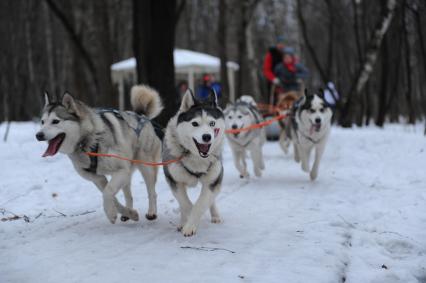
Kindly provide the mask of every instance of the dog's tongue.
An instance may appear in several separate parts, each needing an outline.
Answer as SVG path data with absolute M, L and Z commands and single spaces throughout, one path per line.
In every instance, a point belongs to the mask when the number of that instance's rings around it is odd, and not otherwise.
M 207 144 L 199 144 L 199 146 L 198 146 L 200 151 L 204 153 L 207 153 L 209 150 L 209 146 L 211 145 Z
M 319 124 L 313 124 L 310 129 L 310 134 L 311 136 L 314 132 L 315 131 L 319 131 L 321 127 L 321 125 Z
M 48 147 L 45 152 L 42 156 L 42 157 L 53 156 L 58 152 L 62 139 L 59 136 L 49 141 L 48 142 Z

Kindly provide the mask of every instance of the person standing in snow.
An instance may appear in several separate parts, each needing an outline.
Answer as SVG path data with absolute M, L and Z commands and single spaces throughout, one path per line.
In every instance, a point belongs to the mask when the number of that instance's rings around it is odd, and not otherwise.
M 263 64 L 263 74 L 267 81 L 267 87 L 268 95 L 270 95 L 270 93 L 272 85 L 276 85 L 276 86 L 280 84 L 280 81 L 276 76 L 274 72 L 275 67 L 282 62 L 282 58 L 283 54 L 282 52 L 284 48 L 284 37 L 282 36 L 278 36 L 276 45 L 272 47 L 270 47 L 266 55 L 265 56 Z
M 300 83 L 300 79 L 304 79 L 308 76 L 308 72 L 306 68 L 301 64 L 297 62 L 294 49 L 290 47 L 285 47 L 284 52 L 283 59 L 281 64 L 276 65 L 274 72 L 276 76 L 279 80 L 284 93 L 291 91 L 300 91 L 301 84 Z

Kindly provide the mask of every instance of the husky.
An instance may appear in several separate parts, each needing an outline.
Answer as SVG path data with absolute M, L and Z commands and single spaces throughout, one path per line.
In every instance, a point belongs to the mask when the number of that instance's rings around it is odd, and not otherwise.
M 265 167 L 262 151 L 262 147 L 266 140 L 266 134 L 264 128 L 234 133 L 227 133 L 226 136 L 233 154 L 235 167 L 236 167 L 240 174 L 240 178 L 248 178 L 249 174 L 247 170 L 246 157 L 247 152 L 250 152 L 254 167 L 254 172 L 257 177 L 260 177 Z M 260 122 L 263 120 L 261 115 L 254 100 L 251 96 L 245 95 L 239 98 L 236 103 L 228 105 L 224 111 L 226 126 L 226 130 L 238 130 Z
M 59 152 L 68 155 L 77 173 L 85 179 L 93 182 L 103 195 L 103 206 L 107 217 L 111 223 L 115 223 L 119 212 L 123 221 L 131 220 L 138 221 L 139 217 L 138 213 L 133 207 L 133 200 L 131 192 L 131 176 L 134 169 L 138 169 L 144 178 L 148 192 L 149 206 L 146 217 L 149 221 L 157 218 L 157 212 L 155 186 L 158 168 L 141 165 L 135 165 L 128 161 L 105 157 L 87 156 L 87 152 L 114 154 L 130 159 L 139 159 L 153 162 L 161 160 L 161 134 L 150 120 L 158 115 L 163 107 L 158 92 L 147 86 L 141 85 L 132 87 L 131 94 L 131 103 L 134 111 L 120 111 L 112 109 L 93 109 L 66 92 L 63 96 L 61 102 L 52 102 L 46 92 L 45 103 L 41 119 L 41 129 L 36 135 L 37 141 L 48 141 L 48 147 L 42 157 L 53 156 Z M 125 199 L 125 207 L 116 199 L 116 195 L 122 188 Z M 106 176 L 111 176 L 109 182 Z
M 203 102 L 197 101 L 192 92 L 188 90 L 183 97 L 180 107 L 177 113 L 169 122 L 167 126 L 163 146 L 163 161 L 178 159 L 181 160 L 163 167 L 166 179 L 174 196 L 177 200 L 180 207 L 181 220 L 178 229 L 185 236 L 191 236 L 195 234 L 201 218 L 205 211 L 210 207 L 211 222 L 220 223 L 221 219 L 215 203 L 215 198 L 220 193 L 223 176 L 222 154 L 225 126 L 225 122 L 222 110 L 218 106 L 216 92 L 212 92 L 207 100 Z M 201 184 L 201 194 L 193 205 L 187 194 L 187 188 L 196 186 L 200 182 Z
M 296 162 L 301 162 L 302 171 L 310 172 L 310 179 L 315 180 L 318 175 L 318 170 L 320 163 L 331 128 L 332 111 L 324 98 L 324 92 L 321 90 L 316 94 L 309 93 L 305 88 L 305 95 L 294 104 L 289 118 L 286 127 L 287 134 L 291 139 L 294 146 L 294 158 Z M 312 149 L 315 149 L 315 154 L 314 161 L 311 171 L 309 168 L 309 160 Z
M 286 125 L 286 121 L 288 121 L 290 112 L 293 105 L 295 101 L 299 99 L 302 95 L 297 91 L 289 91 L 289 92 L 282 94 L 278 97 L 277 107 L 279 110 L 280 114 L 284 114 L 285 116 L 283 120 L 278 120 L 278 124 L 280 128 L 279 140 L 279 144 L 284 153 L 288 154 L 291 142 L 291 138 L 287 134 Z

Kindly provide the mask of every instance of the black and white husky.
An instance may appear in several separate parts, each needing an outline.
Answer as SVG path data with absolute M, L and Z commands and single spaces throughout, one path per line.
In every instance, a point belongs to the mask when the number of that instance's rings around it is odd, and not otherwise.
M 191 91 L 187 91 L 183 98 L 179 111 L 168 123 L 163 146 L 163 161 L 181 158 L 180 162 L 172 163 L 164 167 L 165 176 L 180 207 L 181 219 L 179 228 L 185 236 L 192 236 L 196 231 L 203 213 L 210 207 L 211 219 L 212 223 L 220 223 L 221 219 L 214 201 L 220 190 L 223 176 L 222 155 L 225 126 L 224 116 L 217 103 L 217 97 L 215 93 L 211 94 L 207 102 L 200 102 L 195 99 Z M 200 196 L 193 205 L 187 194 L 187 188 L 196 186 L 199 181 L 202 186 Z
M 241 178 L 247 178 L 249 175 L 246 162 L 247 152 L 250 152 L 254 167 L 254 172 L 257 177 L 260 177 L 264 168 L 265 168 L 262 151 L 262 147 L 266 140 L 266 136 L 264 128 L 259 128 L 257 129 L 235 133 L 227 133 L 226 136 L 233 154 L 235 166 L 239 172 Z M 251 96 L 243 95 L 233 104 L 228 105 L 224 111 L 226 124 L 226 129 L 235 130 L 241 129 L 257 123 L 261 122 L 263 119 L 257 108 L 257 106 L 254 100 Z
M 156 218 L 157 211 L 155 187 L 158 168 L 141 165 L 134 165 L 128 161 L 110 158 L 86 156 L 86 152 L 95 152 L 119 155 L 126 158 L 157 162 L 161 160 L 161 140 L 150 119 L 158 115 L 162 109 L 162 105 L 158 92 L 146 86 L 134 86 L 131 92 L 131 102 L 134 112 L 130 111 L 124 112 L 111 109 L 94 109 L 75 99 L 70 94 L 64 94 L 61 102 L 52 102 L 45 94 L 45 104 L 41 120 L 41 128 L 35 137 L 40 141 L 48 141 L 48 147 L 43 157 L 52 156 L 59 152 L 65 154 L 70 158 L 75 169 L 83 178 L 93 182 L 103 195 L 103 205 L 106 214 L 111 223 L 115 223 L 118 213 L 120 213 L 122 222 L 130 219 L 137 221 L 139 217 L 137 211 L 133 209 L 133 200 L 131 192 L 131 176 L 134 169 L 138 169 L 144 177 L 148 192 L 149 206 L 146 218 L 152 220 Z M 116 198 L 116 194 L 122 189 L 125 197 L 126 206 L 122 206 Z M 112 177 L 109 181 L 106 177 L 108 175 Z
M 310 171 L 310 176 L 311 180 L 315 180 L 318 175 L 318 170 L 319 166 L 331 128 L 332 111 L 324 99 L 324 95 L 321 89 L 317 94 L 311 94 L 305 89 L 305 95 L 295 103 L 292 109 L 290 119 L 287 120 L 286 130 L 294 145 L 294 157 L 296 162 L 301 161 L 301 166 L 303 171 L 308 172 Z M 315 152 L 314 162 L 311 171 L 309 168 L 309 161 L 311 152 L 314 148 Z

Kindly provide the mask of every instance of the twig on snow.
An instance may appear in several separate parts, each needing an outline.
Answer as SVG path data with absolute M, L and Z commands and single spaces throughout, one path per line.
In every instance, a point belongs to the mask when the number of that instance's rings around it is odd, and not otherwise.
M 357 227 L 353 224 L 349 222 L 339 214 L 338 213 L 338 217 L 340 217 L 349 227 L 353 229 Z
M 203 246 L 199 247 L 183 246 L 182 246 L 179 248 L 186 249 L 191 249 L 205 251 L 226 251 L 234 254 L 235 253 L 237 252 L 230 250 L 223 248 L 206 247 Z

